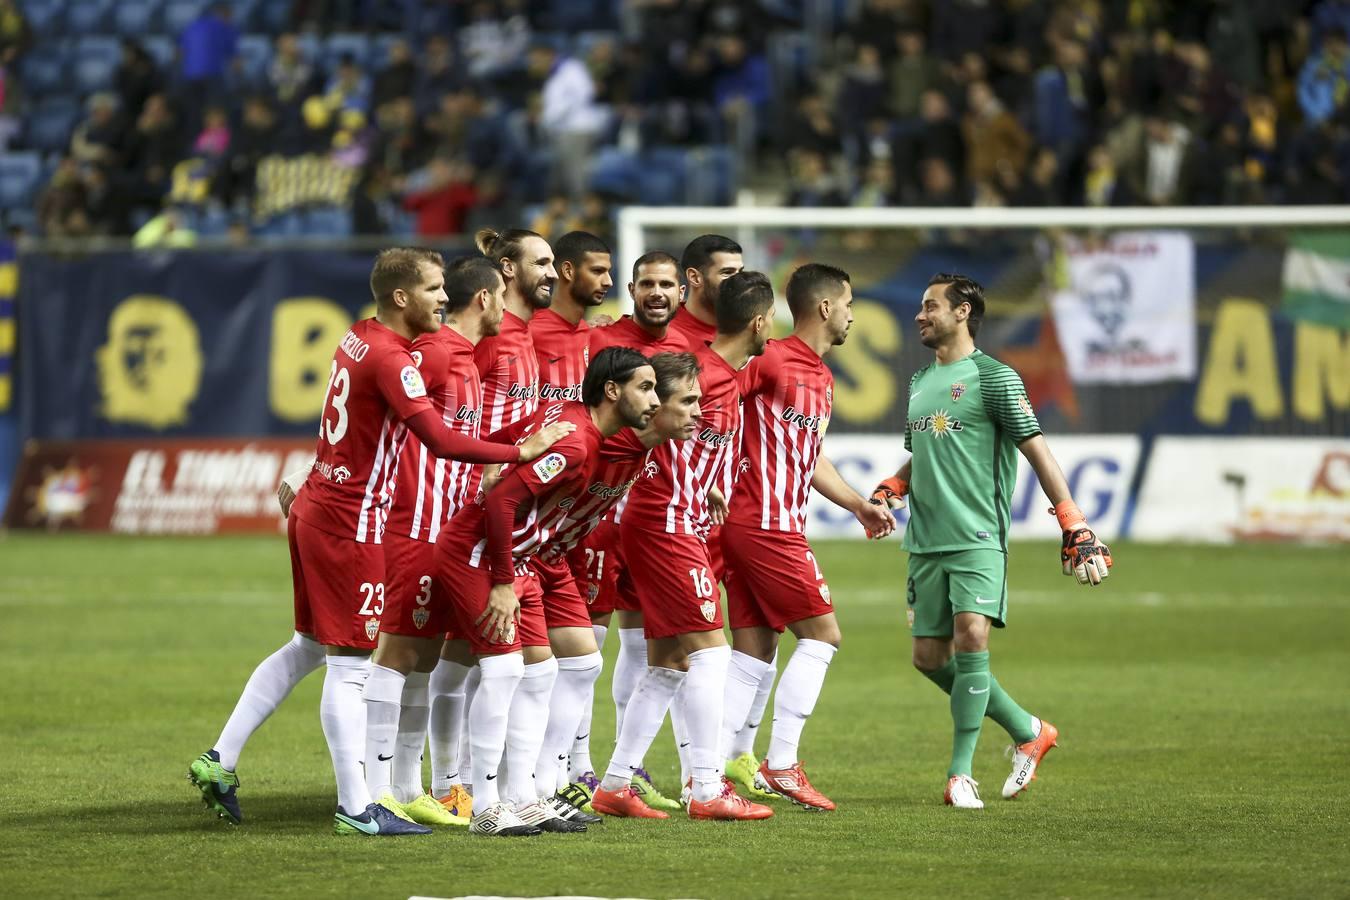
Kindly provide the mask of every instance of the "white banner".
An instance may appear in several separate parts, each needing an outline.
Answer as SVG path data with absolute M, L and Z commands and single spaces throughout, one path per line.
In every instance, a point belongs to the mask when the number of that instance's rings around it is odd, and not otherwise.
M 1097 533 L 1107 542 L 1120 534 L 1130 489 L 1139 462 L 1140 444 L 1138 437 L 1123 435 L 1091 436 L 1065 436 L 1049 438 L 1051 450 L 1061 465 L 1074 498 Z M 881 479 L 893 474 L 906 458 L 902 435 L 830 435 L 824 445 L 824 453 L 832 460 L 845 480 L 866 497 Z M 1019 455 L 1018 477 L 1011 502 L 1011 538 L 1059 540 L 1061 536 L 1054 517 L 1046 512 L 1050 505 L 1027 462 Z M 813 491 L 808 508 L 807 536 L 814 537 L 866 538 L 859 523 L 849 514 Z M 907 511 L 902 510 L 899 519 L 902 529 L 907 520 Z
M 1054 294 L 1052 302 L 1059 341 L 1075 383 L 1148 383 L 1196 378 L 1196 348 L 1194 248 L 1190 235 L 1177 232 L 1119 232 L 1107 238 L 1088 241 L 1070 237 L 1062 238 L 1065 285 Z
M 1154 443 L 1133 519 L 1130 536 L 1143 540 L 1194 541 L 1227 543 L 1249 541 L 1350 542 L 1350 440 L 1329 438 L 1251 438 L 1161 437 Z

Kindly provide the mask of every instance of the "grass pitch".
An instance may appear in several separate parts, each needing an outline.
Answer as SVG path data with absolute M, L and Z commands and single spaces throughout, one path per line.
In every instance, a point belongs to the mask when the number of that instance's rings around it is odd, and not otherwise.
M 835 814 L 810 814 L 783 804 L 766 824 L 610 821 L 585 835 L 489 842 L 459 832 L 377 842 L 331 835 L 334 786 L 316 712 L 321 675 L 311 676 L 256 736 L 240 762 L 245 825 L 234 829 L 206 815 L 184 776 L 190 759 L 210 746 L 253 666 L 289 636 L 289 560 L 283 539 L 133 539 L 12 535 L 0 540 L 0 612 L 4 619 L 0 881 L 7 896 L 350 896 L 591 894 L 610 897 L 1007 896 L 1346 896 L 1350 811 L 1347 741 L 1350 737 L 1350 593 L 1345 549 L 1115 547 L 1116 572 L 1104 588 L 1082 589 L 1060 575 L 1054 546 L 1018 545 L 1011 556 L 1010 627 L 992 639 L 992 671 L 1022 705 L 1058 724 L 1062 742 L 1022 800 L 1000 801 L 1007 737 L 988 720 L 975 761 L 988 809 L 962 814 L 941 806 L 951 731 L 945 696 L 911 669 L 902 602 L 903 555 L 894 545 L 822 544 L 819 551 L 846 636 L 801 749 L 812 777 L 841 806 Z M 603 766 L 613 728 L 606 672 L 596 707 L 593 753 Z M 648 762 L 662 788 L 675 790 L 675 756 L 665 731 Z

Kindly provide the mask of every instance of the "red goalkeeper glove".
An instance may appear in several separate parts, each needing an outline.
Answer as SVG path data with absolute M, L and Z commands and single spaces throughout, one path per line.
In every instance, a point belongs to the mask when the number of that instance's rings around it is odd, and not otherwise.
M 1108 547 L 1100 541 L 1088 526 L 1082 513 L 1071 499 L 1060 503 L 1048 511 L 1057 518 L 1062 531 L 1061 562 L 1063 575 L 1074 575 L 1080 584 L 1098 585 L 1109 575 L 1113 561 Z
M 891 476 L 880 483 L 871 494 L 870 500 L 872 504 L 885 506 L 893 510 L 903 508 L 906 504 L 904 497 L 908 493 L 909 485 L 907 481 L 901 479 L 897 476 Z

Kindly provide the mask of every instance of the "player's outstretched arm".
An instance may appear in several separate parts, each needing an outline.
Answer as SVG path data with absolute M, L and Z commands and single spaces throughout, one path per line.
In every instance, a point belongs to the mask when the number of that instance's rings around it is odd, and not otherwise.
M 852 513 L 864 528 L 869 538 L 878 539 L 889 535 L 895 528 L 895 519 L 889 509 L 870 503 L 844 480 L 830 460 L 822 455 L 818 460 L 811 484 L 814 489 L 838 506 Z
M 526 462 L 532 460 L 575 427 L 569 423 L 556 423 L 541 430 L 529 440 L 519 445 L 486 441 L 460 434 L 445 425 L 440 415 L 434 409 L 428 408 L 405 420 L 406 425 L 434 456 L 477 464 Z
M 1042 489 L 1053 505 L 1049 512 L 1056 516 L 1063 534 L 1061 553 L 1062 572 L 1066 575 L 1074 574 L 1080 584 L 1098 585 L 1107 577 L 1113 562 L 1109 549 L 1099 541 L 1070 495 L 1066 479 L 1042 435 L 1038 434 L 1020 443 L 1018 447 L 1035 472 Z
M 911 469 L 911 461 L 907 460 L 894 475 L 881 481 L 871 494 L 870 502 L 875 505 L 885 506 L 892 510 L 904 508 L 906 504 L 905 498 L 909 492 L 909 485 Z

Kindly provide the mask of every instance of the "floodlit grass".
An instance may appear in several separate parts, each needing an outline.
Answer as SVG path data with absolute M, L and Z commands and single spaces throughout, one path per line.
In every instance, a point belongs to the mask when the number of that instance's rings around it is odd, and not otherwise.
M 457 832 L 399 840 L 340 839 L 330 833 L 335 790 L 316 712 L 321 676 L 311 676 L 256 736 L 240 762 L 245 825 L 234 829 L 207 815 L 184 777 L 190 759 L 210 746 L 253 666 L 290 635 L 289 561 L 283 539 L 134 539 L 10 535 L 0 539 L 3 700 L 0 880 L 7 896 L 432 896 L 588 894 L 613 897 L 1006 896 L 1345 896 L 1350 814 L 1346 749 L 1350 736 L 1350 581 L 1344 549 L 1114 547 L 1118 566 L 1106 587 L 1087 590 L 1058 575 L 1057 547 L 1034 544 L 1015 546 L 1010 575 L 1010 627 L 992 638 L 992 671 L 1022 705 L 1058 724 L 1062 739 L 1033 788 L 1016 802 L 1000 801 L 1007 737 L 988 721 L 975 760 L 987 810 L 959 813 L 941 806 L 951 729 L 945 696 L 911 669 L 902 602 L 904 558 L 894 545 L 822 543 L 818 554 L 843 620 L 844 641 L 801 748 L 814 782 L 840 804 L 835 814 L 811 814 L 783 804 L 768 823 L 610 821 L 582 835 L 493 842 Z M 595 714 L 593 756 L 603 766 L 614 719 L 605 673 Z M 658 738 L 649 766 L 664 789 L 676 791 L 675 753 L 667 732 Z

